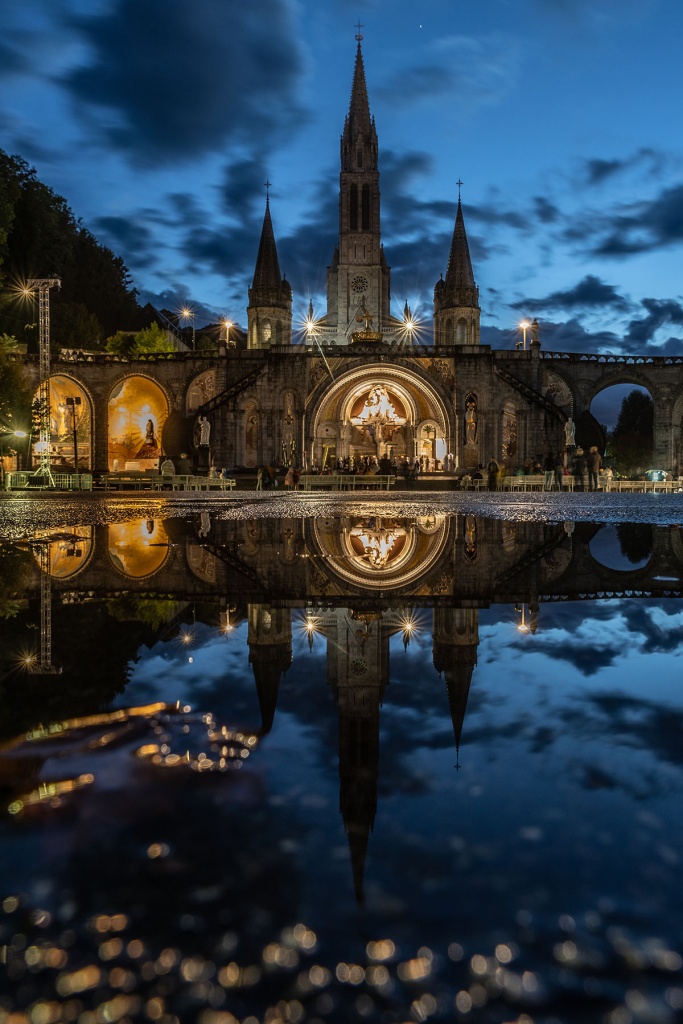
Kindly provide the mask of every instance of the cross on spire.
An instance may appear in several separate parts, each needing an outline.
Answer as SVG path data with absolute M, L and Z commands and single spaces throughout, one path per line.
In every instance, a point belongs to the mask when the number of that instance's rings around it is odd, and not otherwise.
M 267 201 L 269 201 L 269 191 L 272 186 L 269 180 L 268 180 L 264 183 L 264 187 L 266 187 L 267 193 Z
M 359 20 L 356 26 L 357 32 L 355 39 L 360 43 L 364 38 L 361 31 L 364 26 Z
M 463 183 L 459 178 L 456 184 L 458 187 L 458 200 L 460 203 L 461 195 L 461 188 L 463 184 Z

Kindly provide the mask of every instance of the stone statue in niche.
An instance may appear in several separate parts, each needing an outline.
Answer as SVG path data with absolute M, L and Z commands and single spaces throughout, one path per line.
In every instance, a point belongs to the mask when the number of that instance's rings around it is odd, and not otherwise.
M 476 444 L 477 434 L 477 421 L 476 402 L 471 398 L 467 398 L 465 410 L 465 443 L 473 445 Z
M 210 440 L 211 424 L 205 416 L 202 416 L 199 421 L 199 442 L 200 446 L 209 446 Z
M 565 424 L 565 441 L 566 447 L 572 447 L 576 445 L 575 436 L 575 425 L 573 420 L 570 416 Z

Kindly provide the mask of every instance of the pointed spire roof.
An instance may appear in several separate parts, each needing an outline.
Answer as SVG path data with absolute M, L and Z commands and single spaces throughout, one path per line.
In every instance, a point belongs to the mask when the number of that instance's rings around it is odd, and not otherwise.
M 461 201 L 458 198 L 458 203 L 454 230 L 451 245 L 445 282 L 447 287 L 456 289 L 467 288 L 476 289 L 465 227 Z
M 362 35 L 356 35 L 358 42 L 349 109 L 345 122 L 341 140 L 341 162 L 343 171 L 359 171 L 364 172 L 377 170 L 378 148 L 376 128 L 370 111 L 361 45 Z
M 282 281 L 269 204 L 269 198 L 267 198 L 264 219 L 252 286 L 253 289 L 279 289 Z
M 269 197 L 267 197 L 264 219 L 252 285 L 249 291 L 249 306 L 273 306 L 287 308 L 291 302 L 292 295 L 291 286 L 281 274 L 269 204 Z
M 358 132 L 364 133 L 372 129 L 372 120 L 370 112 L 360 38 L 357 49 L 349 111 L 345 125 L 345 132 L 355 136 Z

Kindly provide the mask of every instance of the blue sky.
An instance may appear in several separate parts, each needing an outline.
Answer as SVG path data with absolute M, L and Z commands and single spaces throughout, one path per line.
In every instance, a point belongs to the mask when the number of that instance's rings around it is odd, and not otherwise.
M 26 0 L 3 8 L 0 48 L 0 146 L 35 165 L 40 178 L 65 197 L 78 218 L 126 261 L 142 298 L 174 309 L 187 301 L 198 310 L 198 323 L 224 313 L 243 325 L 269 179 L 281 266 L 293 286 L 295 311 L 302 315 L 311 296 L 318 312 L 337 227 L 339 139 L 348 105 L 355 52 L 354 24 L 361 20 L 368 91 L 379 134 L 383 233 L 396 312 L 408 302 L 429 317 L 434 283 L 446 266 L 459 180 L 482 309 L 482 341 L 511 348 L 521 316 L 538 316 L 543 346 L 550 349 L 666 354 L 683 352 L 683 156 L 680 133 L 683 8 L 679 0 L 357 0 L 253 0 L 248 4 L 218 0 L 70 0 Z

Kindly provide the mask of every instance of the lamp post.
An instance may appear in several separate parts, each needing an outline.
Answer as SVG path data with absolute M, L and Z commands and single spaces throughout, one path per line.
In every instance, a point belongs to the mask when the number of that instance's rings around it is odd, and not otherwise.
M 195 351 L 195 321 L 196 313 L 189 307 L 183 307 L 180 311 L 180 316 L 185 322 L 190 321 L 192 325 L 192 350 Z
M 516 350 L 521 348 L 526 351 L 527 347 L 527 330 L 532 326 L 528 320 L 524 320 L 519 323 L 519 327 L 523 333 L 523 338 L 522 342 L 516 341 Z
M 226 332 L 225 337 L 225 342 L 226 348 L 230 347 L 230 330 L 234 325 L 232 321 L 226 319 L 222 322 Z
M 77 476 L 79 471 L 78 462 L 78 452 L 77 429 L 76 408 L 81 406 L 81 399 L 78 395 L 74 397 L 66 397 L 65 401 L 67 406 L 71 408 L 72 416 L 73 445 L 74 455 L 74 467 L 75 473 Z

